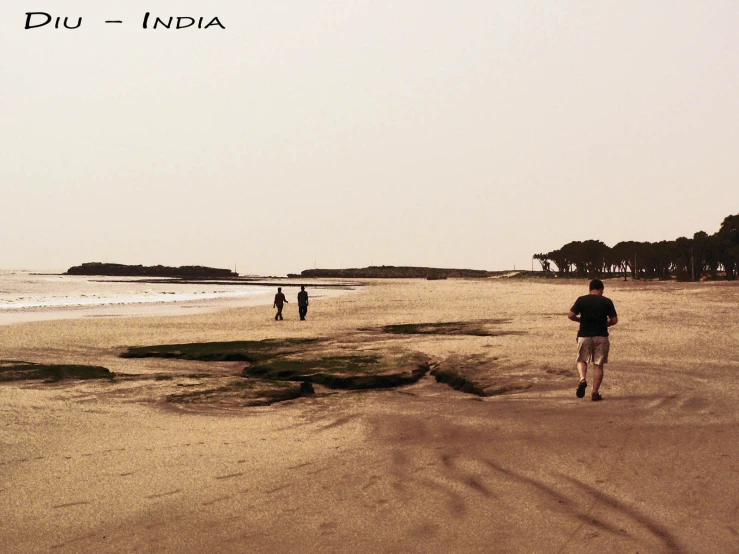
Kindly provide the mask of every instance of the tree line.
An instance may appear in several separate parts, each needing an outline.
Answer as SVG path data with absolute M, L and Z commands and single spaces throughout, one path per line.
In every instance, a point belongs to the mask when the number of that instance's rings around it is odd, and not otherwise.
M 728 280 L 735 280 L 739 271 L 739 214 L 727 216 L 723 221 L 719 230 L 711 236 L 703 231 L 696 232 L 692 238 L 682 237 L 669 241 L 650 242 L 622 241 L 611 247 L 598 240 L 573 241 L 554 251 L 534 255 L 534 259 L 538 260 L 545 272 L 557 271 L 560 276 L 575 277 L 591 277 L 629 275 L 634 279 L 647 278 L 665 280 L 674 277 L 681 280 L 698 280 L 704 278 L 716 279 L 723 275 Z

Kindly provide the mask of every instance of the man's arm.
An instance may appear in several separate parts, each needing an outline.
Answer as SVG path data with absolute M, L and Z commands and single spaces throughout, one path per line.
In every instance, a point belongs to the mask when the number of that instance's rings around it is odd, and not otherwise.
M 581 316 L 580 316 L 573 311 L 570 311 L 568 315 L 568 318 L 572 321 L 579 323 L 581 320 Z
M 616 311 L 612 301 L 611 302 L 609 298 L 609 304 L 610 302 L 608 317 L 607 326 L 610 327 L 617 324 L 618 323 L 618 319 Z

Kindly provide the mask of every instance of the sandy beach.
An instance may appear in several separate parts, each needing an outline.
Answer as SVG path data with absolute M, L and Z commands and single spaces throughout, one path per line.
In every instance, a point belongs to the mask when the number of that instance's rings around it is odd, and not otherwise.
M 739 287 L 735 282 L 680 283 L 606 281 L 605 295 L 613 299 L 619 314 L 599 403 L 576 398 L 575 335 L 577 328 L 565 315 L 577 296 L 587 293 L 587 281 L 494 279 L 369 281 L 356 293 L 312 299 L 307 322 L 299 321 L 295 303 L 287 304 L 284 322 L 274 322 L 272 306 L 258 305 L 183 315 L 65 319 L 0 326 L 1 359 L 43 363 L 100 365 L 117 374 L 113 380 L 16 381 L 0 384 L 0 551 L 25 553 L 218 552 L 282 553 L 287 552 L 548 552 L 739 552 L 739 328 L 736 324 Z M 461 392 L 427 374 L 414 384 L 396 388 L 355 391 L 316 386 L 316 394 L 265 406 L 241 406 L 231 401 L 191 404 L 166 402 L 167 395 L 197 387 L 213 375 L 242 379 L 243 362 L 119 357 L 128 347 L 203 342 L 317 337 L 341 352 L 419 352 L 443 367 L 460 368 L 486 395 Z M 420 333 L 393 334 L 382 330 L 384 325 L 458 323 L 454 333 L 433 326 Z M 475 324 L 493 331 L 475 335 Z

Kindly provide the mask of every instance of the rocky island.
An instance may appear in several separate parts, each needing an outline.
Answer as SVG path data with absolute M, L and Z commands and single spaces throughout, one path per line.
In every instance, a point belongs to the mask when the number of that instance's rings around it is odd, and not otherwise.
M 192 279 L 228 279 L 238 277 L 238 273 L 227 269 L 213 268 L 201 266 L 186 266 L 174 267 L 158 265 L 154 266 L 130 265 L 110 263 L 91 262 L 69 268 L 66 272 L 67 275 L 143 277 L 158 277 Z

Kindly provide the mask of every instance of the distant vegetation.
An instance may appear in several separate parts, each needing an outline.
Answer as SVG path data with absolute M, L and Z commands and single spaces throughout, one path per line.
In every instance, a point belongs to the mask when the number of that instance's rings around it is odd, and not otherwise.
M 310 269 L 302 271 L 299 275 L 291 274 L 287 277 L 326 278 L 420 278 L 433 279 L 456 278 L 482 278 L 499 275 L 507 272 L 492 272 L 483 270 L 434 268 L 406 266 L 372 266 L 364 268 L 332 269 Z
M 704 277 L 717 278 L 722 274 L 729 280 L 736 280 L 739 269 L 739 214 L 728 216 L 724 219 L 718 232 L 710 235 L 703 231 L 696 232 L 692 238 L 680 237 L 674 240 L 653 243 L 632 241 L 620 242 L 611 248 L 599 240 L 573 241 L 552 252 L 536 254 L 534 258 L 540 262 L 545 273 L 553 271 L 555 266 L 560 276 L 579 277 L 595 277 L 607 275 L 629 274 L 634 278 L 646 278 L 669 279 L 673 277 L 683 280 L 698 280 Z
M 238 273 L 229 270 L 199 266 L 191 266 L 171 267 L 158 265 L 154 266 L 130 265 L 107 263 L 92 262 L 69 268 L 65 274 L 71 275 L 104 276 L 160 277 L 198 279 L 218 279 L 238 277 Z

